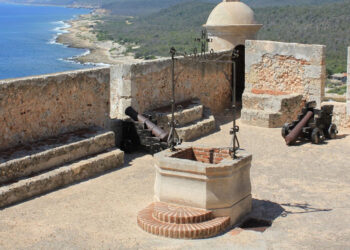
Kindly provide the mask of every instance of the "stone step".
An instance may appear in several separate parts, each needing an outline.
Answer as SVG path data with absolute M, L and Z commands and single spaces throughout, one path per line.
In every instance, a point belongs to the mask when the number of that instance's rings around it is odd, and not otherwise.
M 43 171 L 47 170 L 56 166 L 80 159 L 81 158 L 97 154 L 115 146 L 115 138 L 114 133 L 96 128 L 91 128 L 63 134 L 56 138 L 52 138 L 34 143 L 29 146 L 25 146 L 1 152 L 0 153 L 0 184 L 4 184 Z
M 153 209 L 153 214 L 154 218 L 162 222 L 170 223 L 183 224 L 194 223 L 198 223 L 210 220 L 213 218 L 212 212 L 207 210 L 201 209 L 194 209 L 196 208 L 178 206 L 162 202 L 155 202 Z
M 242 97 L 242 105 L 244 109 L 260 110 L 274 112 L 287 112 L 291 110 L 300 109 L 302 102 L 303 96 L 298 94 L 278 95 L 260 94 L 256 94 L 249 92 L 245 92 Z
M 153 216 L 154 212 L 154 208 L 155 204 L 152 204 L 147 207 L 138 213 L 137 220 L 139 226 L 145 231 L 152 234 L 171 238 L 184 239 L 196 239 L 207 238 L 215 236 L 225 231 L 229 227 L 230 223 L 230 217 L 219 217 L 202 222 L 197 223 L 193 223 L 179 224 L 160 221 Z M 189 210 L 188 206 L 186 209 Z
M 202 118 L 204 109 L 199 100 L 196 99 L 182 102 L 176 104 L 176 112 L 174 113 L 175 119 L 178 123 L 180 127 L 181 126 L 193 122 Z M 147 113 L 151 114 L 153 119 L 157 121 L 157 125 L 161 127 L 167 131 L 169 131 L 169 126 L 168 124 L 171 120 L 172 115 L 171 114 L 171 106 L 160 108 Z
M 124 152 L 118 149 L 110 149 L 103 153 L 64 165 L 43 173 L 39 174 L 35 176 L 20 180 L 14 183 L 0 187 L 0 207 L 7 206 L 27 199 L 38 195 L 43 194 L 79 181 L 101 174 L 106 171 L 121 166 L 124 160 Z
M 208 115 L 204 115 L 204 117 L 196 121 L 177 128 L 176 129 L 180 139 L 184 141 L 189 141 L 202 136 L 207 135 L 214 131 L 216 129 L 216 125 L 214 116 L 210 114 L 207 114 Z M 208 113 L 209 111 L 204 112 Z
M 241 120 L 243 123 L 255 126 L 265 127 L 270 128 L 275 128 L 282 127 L 285 122 L 283 118 L 282 119 L 282 114 L 279 112 L 268 111 L 260 110 L 249 109 L 243 108 L 241 111 Z

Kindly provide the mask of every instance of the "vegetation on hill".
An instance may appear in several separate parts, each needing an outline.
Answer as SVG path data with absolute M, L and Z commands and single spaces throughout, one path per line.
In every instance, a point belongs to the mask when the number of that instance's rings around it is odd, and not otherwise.
M 167 56 L 170 47 L 174 46 L 180 50 L 189 50 L 193 46 L 193 38 L 197 37 L 210 12 L 220 0 L 199 0 L 195 2 L 186 0 L 0 0 L 20 3 L 86 6 L 101 6 L 111 11 L 112 15 L 105 17 L 97 28 L 99 40 L 110 39 L 125 43 L 133 43 L 139 45 L 135 50 L 129 47 L 129 51 L 135 52 L 137 57 L 153 58 L 155 56 Z M 263 28 L 259 33 L 259 39 L 293 42 L 322 44 L 327 45 L 327 68 L 329 73 L 345 71 L 346 59 L 346 47 L 350 45 L 350 0 L 245 0 L 241 0 L 253 7 L 276 6 L 267 8 L 255 8 L 257 22 L 264 24 Z M 135 18 L 125 16 L 135 15 Z
M 94 8 L 101 7 L 110 10 L 113 14 L 124 15 L 137 15 L 137 16 L 149 14 L 171 6 L 175 5 L 179 3 L 188 2 L 188 0 L 0 0 L 0 2 L 13 2 L 18 3 L 39 4 L 43 4 L 60 5 L 67 6 L 96 7 Z M 305 4 L 316 5 L 332 2 L 343 1 L 341 0 L 241 0 L 252 7 L 283 6 L 290 5 L 292 6 L 297 5 L 307 5 Z M 197 1 L 212 3 L 218 3 L 223 0 L 199 0 Z
M 195 2 L 180 4 L 148 16 L 137 18 L 124 18 L 116 16 L 106 16 L 103 20 L 97 27 L 98 35 L 101 39 L 112 39 L 122 43 L 135 43 L 141 46 L 133 51 L 137 57 L 168 56 L 170 47 L 174 46 L 180 51 L 188 50 L 194 46 L 194 38 L 198 36 L 202 25 L 208 16 L 209 11 L 215 6 L 215 4 Z
M 265 25 L 259 33 L 259 39 L 314 44 L 322 44 L 327 45 L 327 68 L 329 72 L 338 72 L 345 71 L 346 65 L 346 47 L 350 45 L 350 0 L 342 2 L 330 4 L 303 6 L 292 6 L 260 8 L 255 9 L 256 20 Z M 129 51 L 135 52 L 137 57 L 142 57 L 153 58 L 153 56 L 169 56 L 169 47 L 174 46 L 179 50 L 188 50 L 194 46 L 193 38 L 199 36 L 201 27 L 205 22 L 210 12 L 214 7 L 215 3 L 205 3 L 196 1 L 183 3 L 177 5 L 143 17 L 128 18 L 112 15 L 105 17 L 101 23 L 97 27 L 97 31 L 100 39 L 110 39 L 125 43 L 135 43 L 141 46 L 133 50 L 130 45 Z
M 346 72 L 346 61 L 347 47 L 350 46 L 350 1 L 348 0 L 341 3 L 327 4 L 323 5 L 295 7 L 290 6 L 261 9 L 257 9 L 256 13 L 256 17 L 259 22 L 264 24 L 264 27 L 259 34 L 259 39 L 282 41 L 289 42 L 297 42 L 311 44 L 322 44 L 327 46 L 326 51 L 327 55 L 326 60 L 329 73 L 336 72 Z

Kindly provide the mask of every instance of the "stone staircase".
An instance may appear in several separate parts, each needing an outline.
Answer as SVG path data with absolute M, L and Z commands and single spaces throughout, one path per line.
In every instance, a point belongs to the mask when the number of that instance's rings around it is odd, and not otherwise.
M 282 127 L 284 123 L 292 121 L 297 116 L 304 104 L 303 97 L 302 95 L 294 94 L 276 95 L 262 94 L 258 94 L 246 92 L 243 94 L 242 105 L 243 107 L 241 111 L 241 120 L 246 124 L 263 127 L 271 128 L 275 128 Z
M 198 239 L 212 237 L 224 232 L 230 225 L 230 217 L 220 217 L 214 218 L 214 217 L 211 211 L 189 207 L 185 207 L 159 202 L 155 202 L 150 205 L 138 213 L 137 220 L 139 226 L 145 231 L 155 235 L 180 239 Z
M 216 128 L 215 119 L 210 110 L 202 105 L 198 99 L 194 99 L 178 103 L 176 105 L 175 119 L 178 123 L 176 130 L 180 138 L 184 141 L 190 141 L 197 138 L 212 133 Z M 157 121 L 157 125 L 161 127 L 165 130 L 169 132 L 170 128 L 169 123 L 171 120 L 171 109 L 170 105 L 165 107 L 159 108 L 147 113 L 153 117 L 153 119 Z
M 124 160 L 124 153 L 120 150 L 115 148 L 115 137 L 114 133 L 97 128 L 90 128 L 64 134 L 56 138 L 52 138 L 27 145 L 0 152 L 0 207 L 7 206 L 25 200 L 34 196 L 40 195 L 79 181 L 101 174 L 106 171 L 121 166 Z

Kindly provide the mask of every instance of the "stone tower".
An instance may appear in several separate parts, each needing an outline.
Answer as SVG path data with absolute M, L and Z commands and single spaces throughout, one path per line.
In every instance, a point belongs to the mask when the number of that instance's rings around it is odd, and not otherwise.
M 242 44 L 243 45 L 245 44 L 245 40 L 250 39 L 256 39 L 257 32 L 261 29 L 262 25 L 255 22 L 253 10 L 248 6 L 238 0 L 224 0 L 215 7 L 209 16 L 207 22 L 204 26 L 207 29 L 209 38 L 212 38 L 213 42 L 209 44 L 209 49 L 213 49 L 214 51 L 227 50 L 232 49 L 238 45 Z

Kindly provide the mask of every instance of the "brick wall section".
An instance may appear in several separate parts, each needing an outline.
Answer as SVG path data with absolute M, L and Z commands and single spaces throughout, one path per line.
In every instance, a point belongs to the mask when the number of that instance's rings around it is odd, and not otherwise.
M 194 153 L 193 148 L 188 148 L 186 149 L 182 149 L 178 152 L 177 152 L 170 157 L 176 158 L 183 159 L 193 160 L 196 161 L 196 159 Z
M 103 69 L 84 70 L 9 80 L 0 80 L 0 150 L 58 135 L 62 133 L 69 132 L 94 125 L 102 127 L 107 127 L 109 118 L 109 95 L 110 91 L 109 86 L 109 68 L 101 68 Z
M 165 106 L 170 104 L 171 94 L 171 59 L 160 59 L 146 62 L 131 64 L 120 64 L 111 67 L 111 91 L 112 109 L 111 113 L 113 118 L 125 118 L 124 110 L 130 105 L 139 112 L 142 112 Z M 180 57 L 176 59 L 175 74 L 176 80 L 176 101 L 178 102 L 194 98 L 200 99 L 203 104 L 211 109 L 214 114 L 222 111 L 230 106 L 231 88 L 230 89 L 231 68 L 230 64 L 218 63 L 204 63 Z M 225 59 L 229 59 L 230 52 L 221 52 L 207 57 L 214 59 L 226 54 L 229 56 Z
M 198 161 L 205 163 L 217 164 L 221 162 L 223 159 L 228 158 L 230 157 L 229 150 L 227 149 L 211 148 L 213 149 L 204 148 L 194 147 L 192 148 L 188 148 L 184 150 L 182 150 L 172 155 L 172 157 L 177 158 Z
M 254 92 L 265 92 L 271 94 L 278 94 L 282 93 L 287 94 L 302 94 L 306 100 L 315 100 L 320 106 L 324 93 L 325 81 L 326 77 L 325 54 L 325 46 L 321 45 L 310 45 L 291 43 L 287 43 L 268 41 L 256 41 L 248 40 L 246 44 L 246 86 L 245 91 Z

